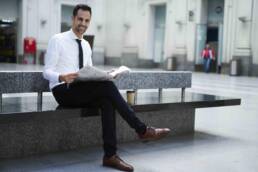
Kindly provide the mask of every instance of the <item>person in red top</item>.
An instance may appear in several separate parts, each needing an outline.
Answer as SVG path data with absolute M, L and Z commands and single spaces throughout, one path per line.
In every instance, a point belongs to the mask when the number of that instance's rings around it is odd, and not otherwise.
M 202 52 L 203 63 L 203 67 L 205 72 L 208 73 L 210 69 L 210 66 L 211 60 L 215 60 L 215 57 L 214 50 L 211 48 L 209 43 L 207 43 L 203 51 Z

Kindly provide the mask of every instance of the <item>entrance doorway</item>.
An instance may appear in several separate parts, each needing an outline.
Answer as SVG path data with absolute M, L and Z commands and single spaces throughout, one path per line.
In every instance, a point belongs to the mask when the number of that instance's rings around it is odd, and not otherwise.
M 218 27 L 208 27 L 207 30 L 207 40 L 206 42 L 210 44 L 210 47 L 214 50 L 215 56 L 215 61 L 212 61 L 211 63 L 210 72 L 217 72 L 218 52 Z
M 0 62 L 9 63 L 16 63 L 16 43 L 17 35 L 16 22 L 12 20 L 0 19 Z
M 224 0 L 202 0 L 202 5 L 201 12 L 202 16 L 201 21 L 202 24 L 197 25 L 197 29 L 196 50 L 196 56 L 195 61 L 197 69 L 198 71 L 198 69 L 202 70 L 202 60 L 200 57 L 201 53 L 204 48 L 206 43 L 209 43 L 212 49 L 214 50 L 215 54 L 215 61 L 212 61 L 211 65 L 210 72 L 215 72 L 220 73 L 222 60 L 223 59 L 222 54 L 223 32 L 224 10 Z
M 160 5 L 154 6 L 154 34 L 153 39 L 154 37 L 153 48 L 153 59 L 155 63 L 159 63 L 163 62 L 164 58 L 164 48 L 165 34 L 166 16 L 166 5 L 164 4 L 165 5 Z

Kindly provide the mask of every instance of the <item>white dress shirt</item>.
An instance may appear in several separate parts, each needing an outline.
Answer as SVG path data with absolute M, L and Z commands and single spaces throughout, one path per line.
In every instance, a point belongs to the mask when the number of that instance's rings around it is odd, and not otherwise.
M 59 82 L 59 75 L 62 74 L 66 74 L 71 73 L 78 72 L 79 68 L 79 51 L 78 44 L 75 39 L 79 39 L 74 33 L 72 30 L 54 35 L 49 41 L 47 51 L 45 57 L 45 64 L 44 68 L 43 75 L 45 79 L 49 80 L 49 86 L 51 90 L 56 86 L 63 83 L 64 82 Z M 83 66 L 87 65 L 92 66 L 92 61 L 91 57 L 92 53 L 89 43 L 85 40 L 81 38 L 81 42 L 83 51 Z

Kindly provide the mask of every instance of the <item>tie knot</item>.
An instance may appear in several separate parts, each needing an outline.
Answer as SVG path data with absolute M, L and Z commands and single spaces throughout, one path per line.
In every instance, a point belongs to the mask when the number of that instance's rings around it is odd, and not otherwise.
M 81 40 L 80 39 L 76 39 L 76 42 L 79 44 L 81 44 Z

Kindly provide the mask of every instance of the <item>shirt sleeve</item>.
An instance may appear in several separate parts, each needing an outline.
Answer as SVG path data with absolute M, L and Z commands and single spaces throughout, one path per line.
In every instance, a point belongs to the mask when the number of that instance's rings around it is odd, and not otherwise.
M 209 50 L 209 55 L 212 60 L 213 58 L 213 54 L 212 50 Z
M 86 51 L 88 52 L 86 58 L 86 65 L 89 66 L 93 66 L 92 59 L 92 51 L 89 43 L 87 42 L 89 41 L 85 41 L 86 45 L 85 43 L 86 47 Z
M 59 73 L 55 71 L 57 63 L 58 63 L 59 57 L 59 53 L 60 45 L 58 44 L 58 40 L 56 36 L 55 36 L 51 38 L 48 44 L 48 46 L 44 61 L 45 62 L 44 71 L 43 69 L 43 74 L 44 78 L 50 81 L 51 82 L 59 82 Z
M 92 50 L 90 50 L 90 53 L 88 63 L 89 66 L 93 66 L 92 59 Z

